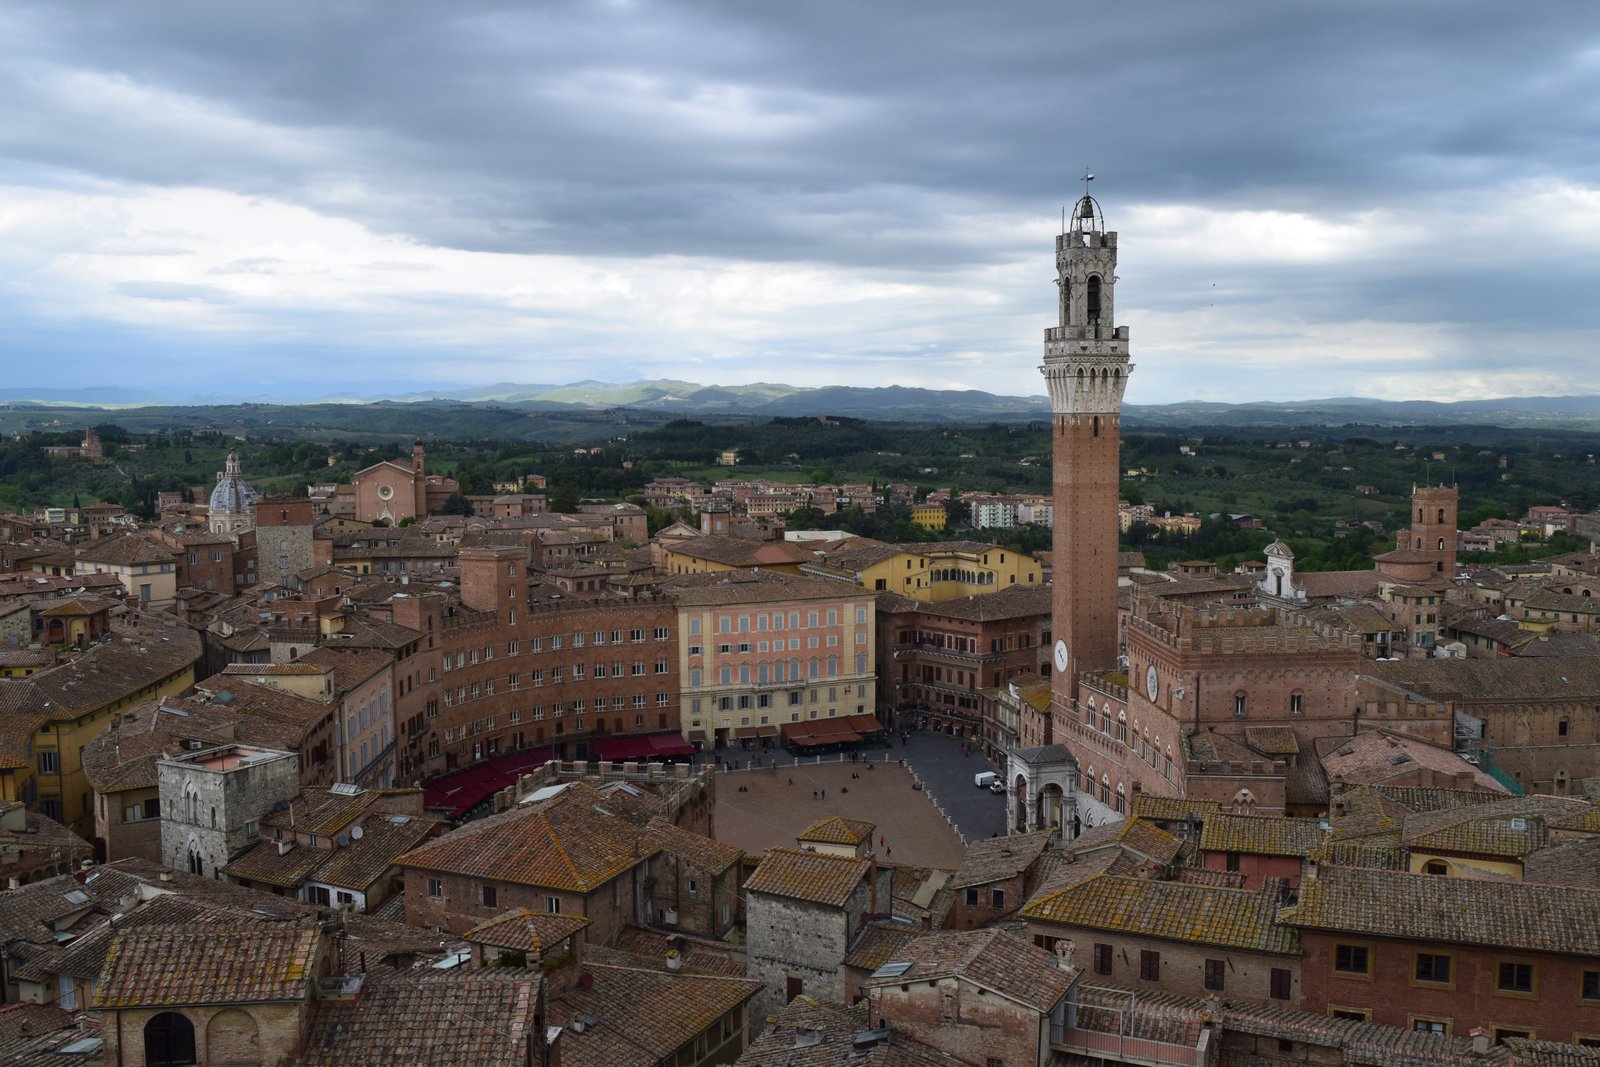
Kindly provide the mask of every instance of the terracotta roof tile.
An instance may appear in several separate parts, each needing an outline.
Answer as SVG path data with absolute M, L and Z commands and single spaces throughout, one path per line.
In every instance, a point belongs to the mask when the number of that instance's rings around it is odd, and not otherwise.
M 926 934 L 909 943 L 892 962 L 908 962 L 913 965 L 901 975 L 876 981 L 898 984 L 907 979 L 933 979 L 950 976 L 963 978 L 1025 1005 L 1042 1014 L 1050 1012 L 1067 991 L 1076 972 L 1061 967 L 1056 956 L 1010 934 L 994 929 L 957 932 L 948 931 Z M 864 984 L 871 986 L 875 981 L 870 979 Z
M 985 884 L 1014 877 L 1034 864 L 1048 847 L 1053 836 L 1052 831 L 1041 831 L 1033 833 L 991 838 L 980 838 L 967 846 L 961 864 L 950 881 L 951 889 L 958 889 Z
M 1330 867 L 1301 883 L 1299 904 L 1284 911 L 1283 922 L 1302 928 L 1566 954 L 1600 955 L 1600 894 L 1567 887 L 1432 876 L 1370 869 Z
M 386 1067 L 397 1064 L 520 1064 L 529 1061 L 529 1045 L 538 1040 L 539 979 L 537 973 L 519 969 L 505 972 L 482 971 L 368 984 L 358 1000 L 319 1002 L 303 1054 L 294 1062 L 301 1067 Z
M 542 956 L 547 949 L 569 938 L 576 932 L 589 924 L 589 920 L 581 916 L 549 914 L 525 908 L 518 908 L 479 924 L 462 935 L 465 940 L 500 948 L 526 952 L 535 957 Z
M 870 874 L 871 863 L 868 859 L 845 857 L 795 849 L 770 848 L 744 886 L 746 891 L 764 893 L 842 908 L 856 887 Z
M 624 819 L 601 810 L 597 793 L 584 783 L 570 783 L 548 800 L 534 803 L 467 824 L 404 855 L 399 862 L 404 866 L 585 894 L 615 878 L 658 850 Z
M 711 876 L 720 874 L 741 861 L 745 855 L 740 849 L 678 827 L 658 816 L 646 825 L 642 837 L 661 851 L 675 856 Z
M 762 984 L 748 979 L 592 963 L 585 968 L 593 980 L 590 988 L 574 987 L 550 1002 L 548 1016 L 554 1022 L 563 1022 L 575 1016 L 592 1016 L 596 1021 L 576 1034 L 570 1028 L 559 1037 L 562 1067 L 653 1067 L 761 992 Z
M 1290 954 L 1299 952 L 1296 931 L 1275 921 L 1279 903 L 1277 883 L 1272 882 L 1255 892 L 1209 886 L 1101 875 L 1069 888 L 1032 899 L 1020 912 L 1023 919 L 1093 929 L 1125 932 L 1180 941 L 1224 946 L 1266 953 Z
M 856 846 L 864 841 L 870 843 L 876 827 L 872 822 L 835 815 L 822 818 L 814 822 L 797 835 L 797 840 L 805 842 L 835 844 Z
M 98 1009 L 301 1000 L 307 998 L 324 940 L 314 927 L 203 929 L 153 927 L 119 931 L 108 952 L 105 968 L 96 986 L 93 1006 Z
M 1257 855 L 1309 857 L 1322 845 L 1326 834 L 1319 820 L 1256 815 L 1239 815 L 1216 813 L 1207 817 L 1200 836 L 1201 850 L 1245 853 Z

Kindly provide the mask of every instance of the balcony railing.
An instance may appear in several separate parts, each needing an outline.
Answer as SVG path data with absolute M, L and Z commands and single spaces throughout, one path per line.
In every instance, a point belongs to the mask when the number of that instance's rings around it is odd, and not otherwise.
M 1115 1056 L 1118 1062 L 1129 1064 L 1145 1064 L 1154 1067 L 1199 1067 L 1203 1062 L 1201 1048 L 1136 1037 L 1131 1035 L 1078 1028 L 1051 1025 L 1051 1044 L 1056 1049 L 1089 1055 L 1110 1057 Z

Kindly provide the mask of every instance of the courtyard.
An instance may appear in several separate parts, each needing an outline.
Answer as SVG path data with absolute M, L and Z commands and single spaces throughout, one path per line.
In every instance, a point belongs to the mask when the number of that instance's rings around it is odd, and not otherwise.
M 798 760 L 779 749 L 763 753 L 721 752 L 738 768 L 719 771 L 715 829 L 717 839 L 755 856 L 774 846 L 794 847 L 796 835 L 821 817 L 837 815 L 870 821 L 877 826 L 874 848 L 880 858 L 894 863 L 953 869 L 959 865 L 965 847 L 956 827 L 970 839 L 1004 831 L 1004 798 L 972 787 L 972 774 L 991 767 L 978 756 L 964 757 L 955 738 L 914 732 L 909 744 L 868 751 L 861 762 L 827 755 L 820 763 L 809 757 Z M 939 809 L 939 805 L 954 818 L 954 826 Z

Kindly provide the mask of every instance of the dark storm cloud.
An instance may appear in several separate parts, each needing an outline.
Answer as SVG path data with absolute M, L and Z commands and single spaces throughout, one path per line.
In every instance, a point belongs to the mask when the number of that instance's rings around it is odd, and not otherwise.
M 1520 330 L 1532 316 L 1573 331 L 1596 327 L 1569 298 L 1598 281 L 1583 244 L 1536 251 L 1463 215 L 1503 210 L 1486 192 L 1600 184 L 1600 18 L 1583 4 L 1163 2 L 1139 4 L 832 2 L 702 2 L 32 5 L 2 13 L 0 164 L 21 185 L 79 191 L 123 187 L 210 188 L 297 205 L 430 248 L 579 257 L 679 256 L 873 270 L 885 278 L 925 284 L 1038 256 L 1045 276 L 1048 258 L 1015 220 L 1049 220 L 1089 165 L 1114 226 L 1131 205 L 1301 215 L 1346 226 L 1370 212 L 1411 231 L 1392 257 L 1334 254 L 1294 264 L 1147 258 L 1118 305 L 1197 314 L 1222 301 L 1242 314 L 1301 300 L 1297 317 L 1490 324 Z M 174 299 L 193 280 L 161 278 L 119 291 Z M 1510 276 L 1499 301 L 1482 299 L 1485 275 Z M 491 313 L 444 288 L 436 299 L 471 313 Z M 1563 271 L 1553 286 L 1538 282 L 1540 255 Z M 271 272 L 241 255 L 233 273 Z M 972 347 L 977 337 L 953 337 L 944 355 Z M 1046 275 L 1034 305 L 1046 313 L 1051 297 Z M 894 350 L 900 342 L 883 337 L 863 349 Z M 1460 248 L 1462 226 L 1479 245 Z M 984 326 L 994 346 L 1011 340 Z
M 1171 199 L 1319 211 L 1407 201 L 1451 187 L 1551 173 L 1591 180 L 1596 154 L 1596 37 L 1560 18 L 1466 4 L 995 5 L 861 4 L 579 4 L 522 5 L 145 5 L 33 8 L 24 56 L 205 101 L 279 134 L 261 138 L 183 119 L 116 117 L 120 132 L 75 109 L 70 88 L 29 83 L 34 64 L 12 63 L 8 96 L 37 119 L 6 137 L 14 154 L 105 179 L 218 186 L 320 203 L 324 184 L 354 178 L 374 195 L 357 213 L 376 228 L 454 246 L 513 251 L 675 253 L 894 260 L 932 250 L 897 233 L 937 230 L 917 210 L 936 194 L 1011 205 L 1046 205 L 1072 195 L 1079 167 L 1095 166 L 1118 198 Z M 153 130 L 168 138 L 157 152 L 146 138 Z

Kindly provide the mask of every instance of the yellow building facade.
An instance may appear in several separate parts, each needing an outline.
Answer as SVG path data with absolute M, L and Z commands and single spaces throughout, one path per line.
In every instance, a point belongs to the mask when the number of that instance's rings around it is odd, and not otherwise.
M 124 709 L 146 701 L 179 695 L 194 685 L 194 666 L 202 654 L 199 636 L 185 626 L 148 626 L 118 632 L 109 643 L 92 648 L 68 664 L 0 684 L 0 702 L 8 721 L 0 736 L 0 800 L 20 800 L 31 810 L 59 821 L 87 839 L 93 835 L 93 804 L 81 757 L 84 747 Z

